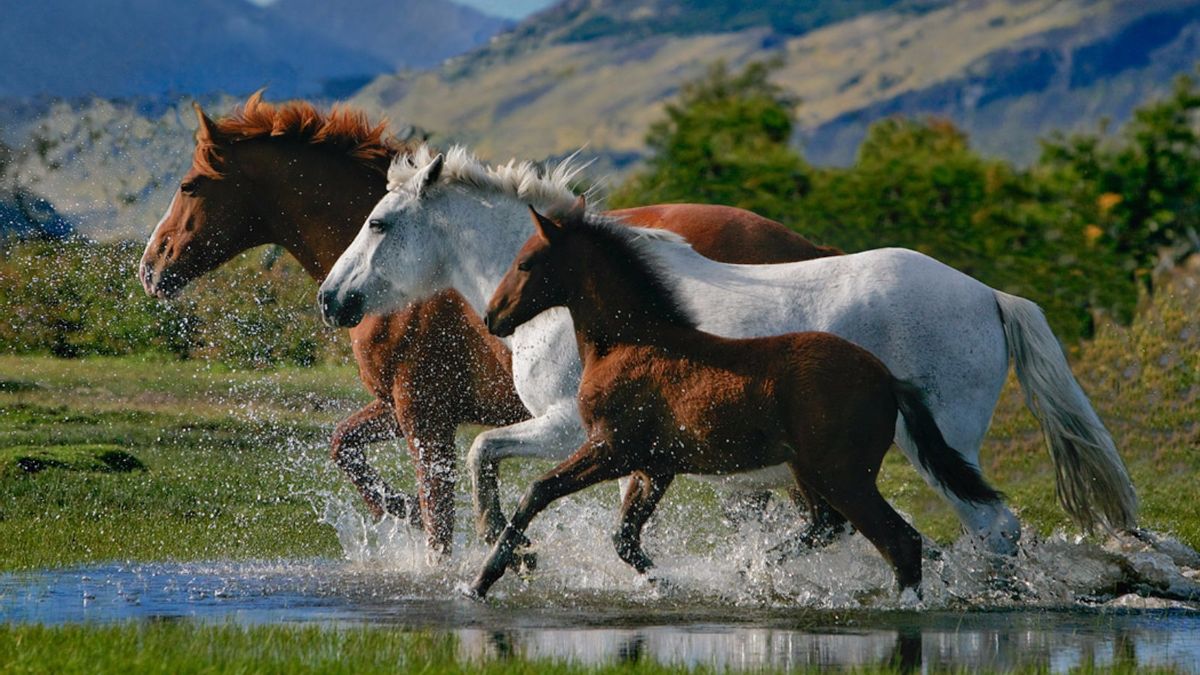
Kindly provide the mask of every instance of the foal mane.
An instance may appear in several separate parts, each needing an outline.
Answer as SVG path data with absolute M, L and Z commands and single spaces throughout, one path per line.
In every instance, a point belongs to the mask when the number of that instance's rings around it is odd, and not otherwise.
M 584 236 L 620 268 L 622 274 L 631 277 L 639 292 L 639 299 L 648 305 L 650 315 L 671 325 L 696 328 L 698 324 L 677 291 L 677 283 L 665 269 L 667 265 L 655 248 L 654 242 L 662 242 L 691 248 L 684 238 L 670 231 L 627 226 L 619 219 L 592 212 L 584 215 L 577 211 L 553 216 L 566 230 L 576 236 Z
M 480 160 L 463 145 L 454 145 L 444 155 L 444 162 L 439 181 L 445 184 L 457 184 L 489 193 L 506 195 L 545 211 L 565 211 L 577 198 L 571 184 L 591 162 L 578 162 L 576 152 L 552 167 L 542 167 L 529 160 L 518 162 L 514 159 L 503 165 L 489 165 Z M 437 152 L 426 144 L 421 144 L 412 153 L 395 155 L 388 171 L 388 190 L 397 190 L 436 158 Z
M 203 174 L 215 178 L 220 178 L 220 148 L 222 144 L 264 138 L 290 139 L 344 155 L 382 174 L 386 173 L 388 165 L 394 156 L 406 154 L 410 147 L 386 135 L 387 122 L 371 123 L 363 112 L 336 103 L 328 112 L 322 112 L 307 101 L 298 100 L 275 104 L 263 101 L 261 89 L 249 97 L 244 104 L 235 107 L 231 113 L 216 120 L 214 124 L 214 138 L 198 139 L 194 156 L 194 167 Z

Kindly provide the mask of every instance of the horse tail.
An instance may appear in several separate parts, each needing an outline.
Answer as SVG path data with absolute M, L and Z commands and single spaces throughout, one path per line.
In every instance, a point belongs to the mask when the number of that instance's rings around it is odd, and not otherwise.
M 1009 352 L 1028 407 L 1040 422 L 1055 468 L 1057 497 L 1064 510 L 1088 533 L 1098 525 L 1109 530 L 1133 531 L 1136 527 L 1137 498 L 1130 477 L 1110 435 L 1071 372 L 1061 347 L 1037 305 L 1026 299 L 995 290 Z
M 949 446 L 936 423 L 920 389 L 911 383 L 893 378 L 892 388 L 909 435 L 916 444 L 919 461 L 928 474 L 961 500 L 976 503 L 994 503 L 1001 500 L 1002 495 L 986 482 L 977 468 L 965 460 L 960 453 Z

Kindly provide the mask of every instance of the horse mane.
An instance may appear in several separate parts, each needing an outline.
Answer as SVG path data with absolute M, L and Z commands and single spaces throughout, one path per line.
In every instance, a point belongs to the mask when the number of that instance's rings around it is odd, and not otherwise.
M 578 162 L 576 152 L 554 166 L 544 168 L 530 161 L 517 162 L 514 158 L 504 165 L 490 166 L 479 159 L 464 146 L 454 145 L 446 152 L 439 182 L 447 184 L 457 184 L 492 193 L 506 195 L 545 211 L 563 211 L 573 204 L 577 196 L 571 185 L 590 162 Z M 422 144 L 411 153 L 395 155 L 388 171 L 388 189 L 393 191 L 401 187 L 436 158 L 437 152 L 426 144 Z
M 675 233 L 664 230 L 626 226 L 620 219 L 593 212 L 582 215 L 577 210 L 555 214 L 552 218 L 570 232 L 587 237 L 605 252 L 635 280 L 643 300 L 651 306 L 651 315 L 672 325 L 696 328 L 698 323 L 679 295 L 676 281 L 665 271 L 666 263 L 654 247 L 655 241 L 690 247 L 684 238 Z
M 198 139 L 194 155 L 194 167 L 203 174 L 215 178 L 220 178 L 220 144 L 264 138 L 292 139 L 350 157 L 365 166 L 384 174 L 393 156 L 406 154 L 410 147 L 386 135 L 387 122 L 371 123 L 363 112 L 336 103 L 326 114 L 307 101 L 298 100 L 275 104 L 263 101 L 261 89 L 249 97 L 244 104 L 235 107 L 231 113 L 214 122 L 214 139 Z

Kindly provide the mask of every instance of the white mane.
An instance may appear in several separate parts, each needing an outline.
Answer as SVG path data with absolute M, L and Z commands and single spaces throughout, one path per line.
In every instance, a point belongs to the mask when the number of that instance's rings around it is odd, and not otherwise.
M 551 168 L 544 169 L 529 160 L 518 162 L 513 158 L 505 165 L 489 166 L 480 160 L 464 146 L 454 145 L 446 152 L 439 182 L 447 184 L 458 184 L 489 192 L 507 195 L 531 204 L 540 210 L 566 209 L 578 198 L 570 184 L 591 162 L 581 163 L 577 161 L 577 153 L 572 154 Z M 399 153 L 393 160 L 388 172 L 388 190 L 395 190 L 406 184 L 411 178 L 434 160 L 438 154 L 425 143 L 410 154 Z

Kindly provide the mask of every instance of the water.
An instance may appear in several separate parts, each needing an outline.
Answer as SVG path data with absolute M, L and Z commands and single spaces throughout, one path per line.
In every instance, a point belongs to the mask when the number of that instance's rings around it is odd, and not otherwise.
M 0 619 L 11 622 L 62 623 L 167 620 L 242 623 L 314 622 L 329 625 L 384 625 L 456 634 L 462 658 L 547 657 L 591 664 L 642 659 L 674 664 L 740 668 L 883 665 L 955 669 L 1037 667 L 1059 672 L 1086 665 L 1167 666 L 1200 673 L 1200 593 L 1195 593 L 1196 554 L 1168 539 L 1111 541 L 1102 546 L 1059 536 L 1039 541 L 1029 532 L 1017 559 L 995 559 L 962 541 L 925 561 L 924 599 L 916 606 L 896 596 L 890 570 L 861 537 L 845 537 L 825 551 L 781 557 L 768 551 L 781 534 L 778 523 L 744 524 L 736 537 L 710 537 L 702 527 L 678 535 L 676 525 L 647 532 L 648 551 L 661 563 L 652 582 L 637 576 L 616 559 L 604 537 L 613 517 L 605 499 L 553 508 L 530 532 L 539 544 L 539 569 L 529 577 L 505 576 L 486 603 L 466 599 L 461 592 L 487 552 L 462 533 L 454 560 L 437 568 L 426 565 L 422 535 L 395 521 L 367 522 L 349 502 L 327 501 L 321 517 L 339 533 L 345 559 L 100 565 L 0 575 Z

